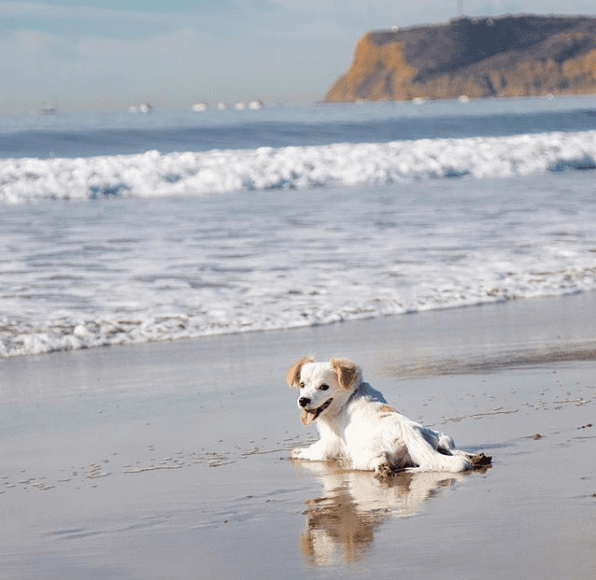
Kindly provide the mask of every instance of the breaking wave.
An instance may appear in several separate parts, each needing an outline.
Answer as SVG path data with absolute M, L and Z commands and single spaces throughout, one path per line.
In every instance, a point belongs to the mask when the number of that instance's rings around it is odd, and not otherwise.
M 151 197 L 182 195 L 202 195 L 247 190 L 383 184 L 468 176 L 478 179 L 534 175 L 560 171 L 596 169 L 596 131 L 572 132 L 556 132 L 506 137 L 451 139 L 426 139 L 385 143 L 335 144 L 331 145 L 275 148 L 265 147 L 249 150 L 214 150 L 206 152 L 186 152 L 162 154 L 154 150 L 143 154 L 51 159 L 24 158 L 0 160 L 0 204 L 16 204 L 45 200 L 85 200 L 116 196 Z

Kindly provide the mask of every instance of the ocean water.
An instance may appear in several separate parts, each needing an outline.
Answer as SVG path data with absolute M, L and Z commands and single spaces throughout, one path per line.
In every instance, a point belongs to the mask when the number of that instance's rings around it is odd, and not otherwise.
M 171 340 L 234 332 L 261 331 L 595 290 L 596 281 L 596 96 L 549 99 L 478 100 L 469 102 L 383 103 L 270 107 L 257 111 L 154 111 L 149 114 L 114 113 L 0 116 L 0 356 L 5 357 L 101 346 Z

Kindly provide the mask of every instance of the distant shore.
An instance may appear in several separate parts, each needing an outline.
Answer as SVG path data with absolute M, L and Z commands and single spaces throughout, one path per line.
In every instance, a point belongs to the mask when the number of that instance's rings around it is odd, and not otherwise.
M 596 17 L 555 17 L 531 15 L 508 15 L 503 17 L 459 18 L 441 25 L 367 32 L 357 43 L 352 63 L 348 71 L 332 85 L 325 97 L 325 102 L 342 102 L 371 100 L 465 99 L 487 97 L 545 96 L 596 93 Z

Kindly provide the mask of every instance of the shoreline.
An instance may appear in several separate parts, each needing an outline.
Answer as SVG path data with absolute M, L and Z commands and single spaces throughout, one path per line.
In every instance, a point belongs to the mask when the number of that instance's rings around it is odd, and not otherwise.
M 495 359 L 503 357 L 509 359 L 506 365 L 531 364 L 534 357 L 536 363 L 570 360 L 591 360 L 592 348 L 596 348 L 596 337 L 591 333 L 590 322 L 582 313 L 585 309 L 596 311 L 596 290 L 560 295 L 518 299 L 385 315 L 304 326 L 275 329 L 266 329 L 203 335 L 195 337 L 149 342 L 113 344 L 70 350 L 61 350 L 0 358 L 0 369 L 14 361 L 81 355 L 86 358 L 96 352 L 102 353 L 108 350 L 117 352 L 123 349 L 126 357 L 126 349 L 175 349 L 179 345 L 186 351 L 189 344 L 196 344 L 201 351 L 200 343 L 205 343 L 207 349 L 214 342 L 221 341 L 224 348 L 254 337 L 258 342 L 268 341 L 269 336 L 280 337 L 285 342 L 284 335 L 301 334 L 312 335 L 305 339 L 317 341 L 317 335 L 328 330 L 335 338 L 345 333 L 350 336 L 362 333 L 381 332 L 386 339 L 392 332 L 415 330 L 417 335 L 436 329 L 442 332 L 444 326 L 462 326 L 468 321 L 475 325 L 485 321 L 491 325 L 491 341 L 487 346 L 500 349 L 499 355 L 486 356 L 486 365 L 492 365 L 491 357 Z M 521 311 L 532 328 L 521 328 L 521 337 L 510 343 L 504 334 L 514 318 Z M 540 318 L 545 307 L 555 319 L 541 325 Z M 541 335 L 537 341 L 529 336 L 529 331 L 537 328 Z M 527 352 L 530 359 L 516 358 L 514 353 L 520 350 Z M 465 348 L 479 349 L 481 343 L 468 341 Z M 409 373 L 408 366 L 395 368 L 398 377 L 400 372 Z M 479 328 L 475 328 L 476 337 L 480 336 Z M 416 322 L 410 325 L 410 318 L 415 318 Z M 371 331 L 371 325 L 379 328 Z M 463 368 L 453 372 L 464 372 Z M 562 309 L 556 307 L 557 302 Z
M 596 532 L 596 470 L 593 459 L 596 448 L 596 365 L 592 327 L 596 293 L 582 294 L 282 331 L 220 336 L 206 339 L 116 347 L 0 360 L 3 383 L 0 410 L 0 501 L 7 523 L 0 535 L 0 576 L 16 580 L 77 577 L 153 579 L 300 577 L 355 578 L 365 573 L 382 577 L 395 570 L 426 579 L 450 577 L 499 580 L 515 576 L 591 579 L 596 563 L 592 548 Z M 385 487 L 366 473 L 349 472 L 332 465 L 289 462 L 288 449 L 315 439 L 316 430 L 299 426 L 296 393 L 285 386 L 284 373 L 290 364 L 311 351 L 319 358 L 346 356 L 362 366 L 365 378 L 403 413 L 452 435 L 460 447 L 493 455 L 493 467 L 484 473 L 402 475 Z

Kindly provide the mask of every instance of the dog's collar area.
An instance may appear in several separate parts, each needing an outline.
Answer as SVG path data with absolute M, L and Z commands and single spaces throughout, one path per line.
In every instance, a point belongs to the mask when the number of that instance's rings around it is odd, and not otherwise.
M 362 384 L 361 382 L 360 385 L 353 390 L 350 396 L 343 406 L 342 409 L 345 409 L 352 401 L 354 399 Z

